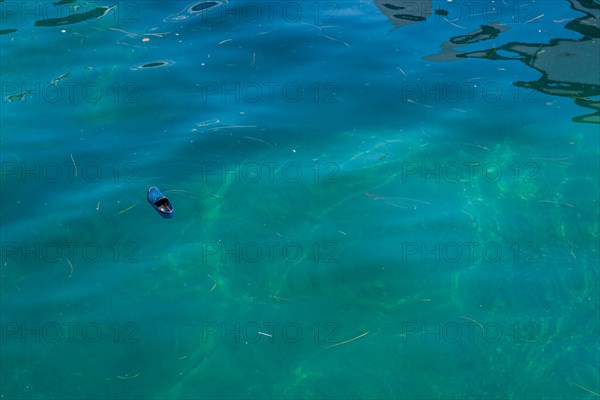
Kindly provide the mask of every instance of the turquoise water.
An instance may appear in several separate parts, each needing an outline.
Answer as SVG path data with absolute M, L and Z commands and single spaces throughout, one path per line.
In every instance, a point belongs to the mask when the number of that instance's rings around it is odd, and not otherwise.
M 2 220 L 0 397 L 4 399 L 267 398 L 370 399 L 594 399 L 600 394 L 599 303 L 599 23 L 600 5 L 597 1 L 497 2 L 360 1 L 316 2 L 192 2 L 128 1 L 101 3 L 66 1 L 0 1 Z M 175 217 L 163 220 L 146 201 L 147 189 L 156 184 L 173 202 Z

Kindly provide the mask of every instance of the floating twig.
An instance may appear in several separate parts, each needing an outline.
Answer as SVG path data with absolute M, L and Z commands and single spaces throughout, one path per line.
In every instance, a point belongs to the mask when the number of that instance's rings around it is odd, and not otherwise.
M 70 278 L 72 275 L 74 270 L 73 265 L 69 259 L 68 258 L 66 259 L 70 267 L 70 273 L 68 277 Z
M 482 324 L 475 320 L 471 318 L 463 316 L 459 316 L 459 318 L 462 318 L 470 321 L 475 323 L 476 324 L 481 328 L 482 332 L 486 333 L 485 332 L 485 330 Z
M 140 373 L 136 373 L 135 375 L 129 376 L 116 376 L 117 379 L 128 380 L 128 379 L 132 379 L 136 378 L 140 376 Z
M 78 173 L 77 167 L 72 154 L 70 154 L 71 159 L 75 169 L 75 174 L 74 176 L 76 177 Z
M 212 132 L 217 131 L 223 129 L 231 129 L 250 128 L 255 128 L 258 126 L 252 125 L 254 126 L 246 125 L 230 125 L 226 126 L 223 126 L 215 127 L 208 130 Z
M 470 146 L 482 149 L 483 150 L 487 151 L 491 150 L 487 147 L 476 144 L 470 143 L 460 143 L 469 146 Z
M 339 42 L 343 44 L 348 47 L 352 47 L 349 44 L 339 39 L 334 38 L 326 35 L 322 35 L 326 38 L 333 41 Z
M 372 193 L 364 192 L 364 196 L 365 195 L 374 199 L 375 200 L 385 199 L 383 198 L 385 197 L 379 196 L 377 195 Z
M 273 145 L 261 139 L 256 138 L 252 137 L 245 136 L 244 138 L 247 139 L 261 142 L 271 147 L 275 147 Z
M 394 203 L 386 202 L 386 204 L 399 208 L 408 209 L 408 207 L 395 204 Z
M 573 208 L 575 208 L 575 206 L 571 204 L 563 202 L 550 200 L 540 200 L 537 202 L 542 203 L 548 203 L 552 204 L 563 205 Z
M 526 24 L 534 21 L 543 17 L 546 14 L 541 13 L 543 14 L 538 15 L 538 16 L 531 19 L 525 22 Z
M 395 198 L 398 199 L 410 201 L 412 201 L 424 204 L 431 205 L 429 202 L 416 199 L 411 198 L 397 197 Z
M 136 203 L 131 206 L 113 215 L 113 216 L 117 216 L 126 212 L 130 210 L 135 207 L 138 203 Z
M 290 299 L 285 298 L 278 296 L 274 295 L 270 295 L 268 296 L 278 301 L 290 301 Z
M 370 333 L 369 332 L 368 330 L 367 332 L 348 340 L 328 346 L 325 348 L 329 348 L 333 347 L 338 346 L 349 343 L 365 336 Z
M 217 285 L 217 281 L 209 274 L 207 274 L 208 277 L 212 280 L 213 280 L 214 283 L 210 290 L 208 291 L 209 293 L 213 291 L 216 287 Z
M 593 391 L 587 388 L 572 382 L 570 382 L 574 385 L 594 395 L 600 397 L 600 394 Z
M 465 27 L 461 26 L 450 21 L 449 19 L 445 18 L 444 19 L 445 21 L 458 28 L 462 29 L 466 29 Z

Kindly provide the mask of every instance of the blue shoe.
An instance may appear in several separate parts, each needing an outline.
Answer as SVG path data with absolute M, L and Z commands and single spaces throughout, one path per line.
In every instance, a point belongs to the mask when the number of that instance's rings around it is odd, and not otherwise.
M 159 214 L 164 218 L 172 218 L 174 214 L 174 209 L 167 197 L 156 187 L 154 186 L 149 188 L 147 196 L 148 201 Z

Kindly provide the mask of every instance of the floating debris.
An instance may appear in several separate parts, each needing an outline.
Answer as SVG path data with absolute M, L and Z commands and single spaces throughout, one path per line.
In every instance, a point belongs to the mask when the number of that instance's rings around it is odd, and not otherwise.
M 368 331 L 364 333 L 353 338 L 342 342 L 336 343 L 326 347 L 326 348 L 330 348 L 338 346 L 349 343 L 356 340 L 361 338 L 369 334 L 370 332 Z
M 152 62 L 154 63 L 145 64 L 140 67 L 143 68 L 154 68 L 164 66 L 169 64 L 165 62 Z
M 138 203 L 136 203 L 127 208 L 113 215 L 113 216 L 117 216 L 122 214 L 130 210 L 136 206 L 137 206 Z
M 198 123 L 196 123 L 196 126 L 201 127 L 207 126 L 215 124 L 220 123 L 220 120 L 216 119 L 211 119 L 213 120 L 209 120 Z
M 70 71 L 68 71 L 66 72 L 54 79 L 48 84 L 51 86 L 56 86 L 58 83 L 59 82 L 65 79 L 70 76 Z
M 272 298 L 277 301 L 290 301 L 290 299 L 282 297 L 275 295 L 269 295 L 270 298 Z
M 125 380 L 132 379 L 136 378 L 140 376 L 140 373 L 137 373 L 131 376 L 127 375 L 123 376 L 116 376 L 117 379 Z
M 240 129 L 253 128 L 257 128 L 257 126 L 255 125 L 227 125 L 225 126 L 220 126 L 209 129 L 210 132 L 215 132 L 224 129 Z
M 243 138 L 246 139 L 260 142 L 265 144 L 269 146 L 270 147 L 274 147 L 273 145 L 269 143 L 264 140 L 257 138 L 246 136 Z
M 569 206 L 567 207 L 575 208 L 575 206 L 571 204 L 565 202 L 550 200 L 540 200 L 537 202 L 542 203 L 547 203 L 551 204 Z
M 220 1 L 207 1 L 205 2 L 197 3 L 187 7 L 183 10 L 176 14 L 164 18 L 164 22 L 174 23 L 181 22 L 194 17 L 208 10 L 219 6 L 224 3 Z
M 193 5 L 190 9 L 193 12 L 199 12 L 207 10 L 207 9 L 212 8 L 220 4 L 220 2 L 212 1 L 206 1 L 208 2 L 204 2 Z
M 27 90 L 17 94 L 7 96 L 3 99 L 7 102 L 22 101 L 25 99 L 26 95 L 32 92 L 32 90 L 30 89 L 28 90 Z
M 70 155 L 74 168 L 75 172 L 74 176 L 76 177 L 78 172 L 77 170 L 77 166 L 73 156 L 71 153 Z
M 175 62 L 171 60 L 159 60 L 161 61 L 157 61 L 131 67 L 131 70 L 135 70 L 151 68 L 158 68 L 173 65 Z
M 526 24 L 529 23 L 530 23 L 539 19 L 543 17 L 544 17 L 545 13 L 544 15 L 543 13 L 539 15 L 533 18 L 532 18 L 525 22 Z
M 73 265 L 69 259 L 68 258 L 66 259 L 68 263 L 70 268 L 70 272 L 68 277 L 70 278 L 72 275 L 74 270 Z

